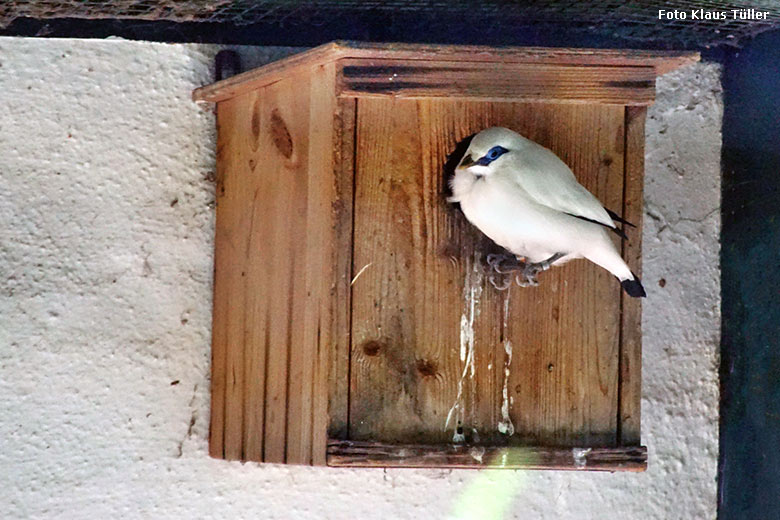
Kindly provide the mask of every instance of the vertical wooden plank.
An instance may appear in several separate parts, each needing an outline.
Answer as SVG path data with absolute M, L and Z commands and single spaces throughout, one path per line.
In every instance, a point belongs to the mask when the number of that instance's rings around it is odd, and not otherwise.
M 230 334 L 229 325 L 229 297 L 237 281 L 230 275 L 236 270 L 229 268 L 235 261 L 235 252 L 230 237 L 230 231 L 238 222 L 240 214 L 236 205 L 231 203 L 232 192 L 226 191 L 226 186 L 233 187 L 233 175 L 231 171 L 233 164 L 233 143 L 237 135 L 236 120 L 240 104 L 235 99 L 217 103 L 217 176 L 216 199 L 216 226 L 214 272 L 214 285 L 212 327 L 211 403 L 209 453 L 213 457 L 226 457 L 225 447 L 227 376 L 228 338 Z
M 242 341 L 244 345 L 242 364 L 245 389 L 243 395 L 243 460 L 261 461 L 263 456 L 266 365 L 269 339 L 268 304 L 268 291 L 265 267 L 270 262 L 271 250 L 266 246 L 273 230 L 267 224 L 271 219 L 271 207 L 266 201 L 274 192 L 274 180 L 266 174 L 259 159 L 263 152 L 263 143 L 267 128 L 267 121 L 263 116 L 264 112 L 263 97 L 259 91 L 246 93 L 245 107 L 241 115 L 240 134 L 233 145 L 243 151 L 240 165 L 242 190 L 245 198 L 238 210 L 245 215 L 246 221 L 232 232 L 246 234 L 243 266 L 236 274 L 243 284 L 244 304 L 239 307 L 232 302 L 232 312 L 244 316 Z
M 351 293 L 353 238 L 352 234 L 353 218 L 353 202 L 355 127 L 358 101 L 352 97 L 337 100 L 337 109 L 334 120 L 335 133 L 333 137 L 334 167 L 328 190 L 332 194 L 329 203 L 330 228 L 328 232 L 332 244 L 324 261 L 333 269 L 326 289 L 320 335 L 320 369 L 327 367 L 327 382 L 328 414 L 327 437 L 346 440 L 348 429 L 349 369 L 351 326 Z M 315 432 L 321 431 L 315 417 Z M 325 463 L 320 457 L 315 463 Z
M 282 205 L 274 217 L 275 241 L 269 299 L 272 303 L 271 319 L 279 335 L 274 366 L 269 362 L 269 371 L 273 370 L 276 379 L 270 379 L 278 395 L 269 390 L 266 413 L 279 420 L 266 426 L 266 445 L 265 460 L 269 462 L 310 463 L 311 442 L 311 404 L 313 356 L 306 341 L 306 276 L 308 264 L 307 243 L 307 214 L 309 183 L 310 145 L 310 96 L 311 74 L 305 73 L 282 80 L 266 88 L 263 95 L 267 96 L 270 110 L 266 115 L 269 121 L 269 140 L 272 146 L 265 159 L 278 165 L 272 175 L 278 178 L 279 188 L 276 198 Z
M 414 257 L 412 207 L 418 194 L 417 180 L 421 176 L 419 130 L 417 123 L 416 103 L 359 99 L 357 109 L 353 274 L 352 295 L 352 335 L 349 439 L 392 439 L 399 435 L 415 437 L 426 430 L 418 405 L 414 334 L 423 331 L 412 314 L 413 296 L 410 268 Z
M 474 441 L 474 430 L 481 439 L 493 415 L 493 405 L 484 406 L 480 399 L 492 400 L 493 392 L 481 387 L 481 380 L 492 386 L 491 379 L 479 377 L 490 369 L 493 349 L 480 350 L 477 345 L 491 345 L 498 340 L 498 328 L 492 320 L 498 309 L 498 295 L 487 295 L 481 262 L 474 257 L 475 243 L 482 240 L 461 215 L 445 205 L 443 164 L 457 142 L 482 123 L 480 112 L 464 110 L 468 105 L 436 102 L 383 99 L 362 99 L 358 101 L 354 249 L 353 270 L 356 278 L 353 287 L 352 345 L 350 391 L 350 438 L 413 442 L 452 442 L 460 420 L 464 436 Z
M 273 184 L 263 200 L 269 209 L 268 220 L 257 225 L 266 225 L 272 230 L 268 241 L 262 245 L 270 253 L 263 267 L 265 276 L 262 282 L 267 289 L 266 309 L 268 326 L 268 345 L 266 368 L 266 391 L 264 425 L 264 462 L 286 462 L 288 435 L 300 438 L 299 423 L 293 424 L 291 432 L 288 416 L 300 416 L 305 399 L 304 385 L 312 383 L 301 379 L 309 360 L 303 360 L 303 326 L 305 307 L 306 228 L 309 103 L 309 75 L 286 78 L 262 90 L 262 118 L 267 124 L 262 143 L 258 148 L 257 165 Z
M 512 360 L 508 381 L 510 414 L 516 434 L 516 441 L 538 445 L 585 445 L 611 446 L 616 444 L 617 393 L 620 286 L 611 274 L 585 260 L 576 260 L 539 275 L 540 286 L 533 288 L 514 287 L 510 290 L 506 336 L 512 343 Z M 530 105 L 494 105 L 494 122 L 509 127 L 549 148 L 571 167 L 580 182 L 608 208 L 621 210 L 623 188 L 623 107 L 542 104 Z
M 622 293 L 620 369 L 618 438 L 620 445 L 640 445 L 641 367 L 641 299 L 628 297 Z M 643 203 L 644 159 L 644 136 L 646 108 L 632 107 L 625 107 L 625 182 L 623 212 L 624 218 L 635 224 L 638 228 L 628 230 L 630 240 L 623 243 L 623 255 L 633 272 L 641 278 L 641 250 Z
M 247 119 L 244 114 L 251 111 L 251 100 L 249 95 L 221 102 L 218 109 L 218 151 L 217 212 L 215 247 L 215 286 L 214 293 L 212 395 L 211 454 L 234 460 L 243 458 L 244 438 L 244 382 L 245 312 L 234 312 L 245 307 L 245 272 L 247 265 L 248 237 L 246 230 L 250 215 L 243 209 L 251 200 L 251 190 L 247 188 L 246 147 L 242 144 Z
M 332 341 L 330 330 L 332 299 L 330 293 L 331 286 L 337 282 L 336 271 L 331 261 L 338 237 L 334 235 L 335 230 L 332 203 L 335 195 L 334 146 L 334 117 L 336 112 L 335 87 L 335 63 L 312 68 L 310 87 L 310 106 L 308 126 L 309 145 L 307 189 L 308 195 L 306 234 L 305 302 L 305 316 L 300 325 L 303 331 L 303 347 L 296 364 L 302 367 L 299 373 L 291 373 L 291 391 L 301 391 L 301 406 L 290 409 L 287 462 L 292 463 L 325 465 L 327 444 L 328 410 L 328 352 Z M 300 378 L 300 383 L 295 382 L 295 377 Z

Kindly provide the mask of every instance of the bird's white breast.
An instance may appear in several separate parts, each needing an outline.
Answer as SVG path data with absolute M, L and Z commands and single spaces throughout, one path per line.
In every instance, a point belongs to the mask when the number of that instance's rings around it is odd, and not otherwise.
M 477 178 L 470 176 L 472 180 L 464 179 L 453 181 L 453 189 L 455 196 L 460 202 L 462 210 L 469 221 L 495 242 L 518 255 L 525 256 L 534 262 L 545 260 L 559 251 L 554 249 L 559 242 L 557 230 L 551 225 L 549 212 L 533 201 L 519 188 L 496 177 L 488 176 Z

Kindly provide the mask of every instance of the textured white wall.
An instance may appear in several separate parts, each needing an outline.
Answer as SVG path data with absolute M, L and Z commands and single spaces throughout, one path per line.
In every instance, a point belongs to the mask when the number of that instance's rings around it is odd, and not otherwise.
M 715 517 L 717 437 L 717 348 L 719 337 L 719 177 L 721 98 L 718 66 L 695 65 L 662 78 L 648 122 L 644 279 L 645 285 L 643 439 L 649 448 L 650 466 L 645 474 L 412 470 L 344 470 L 231 463 L 207 457 L 209 344 L 213 224 L 214 121 L 210 109 L 190 103 L 190 89 L 208 82 L 215 46 L 173 45 L 121 41 L 0 38 L 0 415 L 0 507 L 4 518 L 443 518 L 458 513 L 478 519 L 506 507 L 506 518 L 701 519 Z M 244 48 L 249 63 L 256 64 L 289 51 Z

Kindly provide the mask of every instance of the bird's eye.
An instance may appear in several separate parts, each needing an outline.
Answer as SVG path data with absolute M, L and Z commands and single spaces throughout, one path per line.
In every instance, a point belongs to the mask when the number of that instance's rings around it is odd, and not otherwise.
M 496 159 L 504 153 L 508 152 L 507 151 L 506 149 L 500 146 L 496 146 L 492 148 L 491 148 L 487 154 L 487 158 L 491 160 L 495 160 Z
M 476 165 L 485 166 L 489 165 L 492 162 L 508 151 L 508 150 L 500 146 L 495 146 L 488 151 L 485 155 L 475 162 Z

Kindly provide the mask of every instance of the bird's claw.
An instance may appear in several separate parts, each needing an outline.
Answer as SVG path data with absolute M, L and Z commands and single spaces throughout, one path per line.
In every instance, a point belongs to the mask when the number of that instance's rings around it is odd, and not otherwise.
M 497 274 L 508 274 L 523 268 L 525 264 L 519 261 L 516 256 L 505 254 L 489 254 L 487 257 L 487 263 Z
M 504 291 L 510 288 L 512 281 L 511 277 L 507 278 L 501 277 L 503 280 L 500 286 L 496 279 L 496 275 L 492 275 L 488 277 L 490 284 L 499 291 Z
M 519 287 L 534 287 L 540 285 L 535 275 L 525 273 L 521 273 L 515 276 L 515 281 Z

